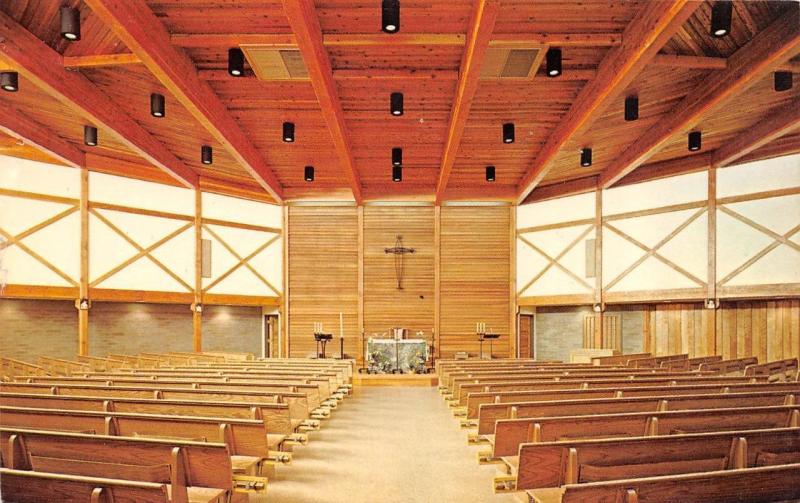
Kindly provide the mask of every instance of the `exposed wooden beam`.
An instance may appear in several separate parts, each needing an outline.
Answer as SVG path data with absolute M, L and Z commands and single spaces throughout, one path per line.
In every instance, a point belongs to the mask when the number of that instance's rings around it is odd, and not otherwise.
M 323 37 L 313 0 L 283 0 L 283 6 L 309 74 L 324 117 L 332 137 L 333 142 L 356 203 L 360 204 L 362 200 L 362 188 L 344 118 L 344 113 L 338 94 L 328 54 L 323 44 Z
M 796 99 L 787 105 L 780 111 L 769 115 L 764 119 L 715 151 L 711 162 L 715 166 L 726 166 L 749 153 L 770 142 L 800 128 L 800 99 Z
M 536 187 L 526 198 L 522 204 L 534 203 L 567 196 L 591 192 L 597 189 L 598 176 L 594 175 L 565 181 Z
M 49 95 L 70 107 L 89 121 L 116 136 L 119 140 L 156 167 L 164 171 L 187 187 L 197 186 L 198 175 L 124 112 L 95 85 L 80 73 L 64 69 L 61 55 L 49 47 L 6 14 L 0 11 L 0 38 L 4 39 L 0 47 L 0 55 L 11 62 L 21 74 Z
M 133 53 L 138 56 L 149 70 L 207 131 L 213 135 L 237 161 L 246 170 L 257 180 L 260 185 L 278 201 L 282 201 L 282 188 L 275 174 L 269 167 L 260 153 L 209 85 L 198 78 L 195 66 L 187 56 L 170 45 L 170 35 L 159 19 L 142 0 L 87 0 L 86 3 L 92 10 Z
M 706 114 L 747 89 L 760 79 L 793 56 L 800 48 L 800 28 L 798 24 L 798 4 L 793 4 L 788 11 L 730 57 L 726 69 L 718 72 L 704 80 L 665 117 L 648 130 L 629 148 L 622 153 L 601 175 L 601 184 L 605 187 L 609 187 L 642 164 L 675 135 L 680 134 L 695 126 Z
M 328 46 L 382 46 L 415 45 L 464 46 L 467 39 L 464 34 L 429 34 L 397 33 L 389 37 L 383 34 L 367 33 L 365 34 L 331 34 L 323 36 L 323 45 Z M 516 34 L 498 34 L 493 36 L 490 42 L 492 46 L 512 47 L 519 46 L 528 47 L 532 44 L 567 46 L 588 46 L 605 47 L 621 45 L 622 34 L 613 33 L 535 33 L 522 35 Z M 230 33 L 226 34 L 172 34 L 172 44 L 179 47 L 201 48 L 216 47 L 234 47 L 244 44 L 259 44 L 286 47 L 296 47 L 296 39 L 294 35 L 284 34 Z
M 442 162 L 436 189 L 435 200 L 436 204 L 440 204 L 447 186 L 451 171 L 455 162 L 474 96 L 477 90 L 481 69 L 498 14 L 499 8 L 499 0 L 475 0 L 468 32 L 467 42 L 463 53 L 460 68 L 460 75 L 451 111 L 447 137 L 442 157 Z
M 723 70 L 728 67 L 728 58 L 702 56 L 674 55 L 660 54 L 653 59 L 652 64 L 658 66 L 705 70 Z M 800 72 L 800 63 L 787 62 L 774 68 L 781 71 Z
M 49 130 L 37 123 L 23 116 L 20 111 L 3 105 L 0 109 L 0 131 L 19 139 L 67 165 L 77 168 L 85 166 L 86 161 L 84 153 L 72 144 L 62 139 Z
M 701 3 L 687 0 L 675 0 L 668 2 L 648 2 L 630 22 L 623 35 L 623 41 L 621 45 L 610 50 L 599 66 L 596 78 L 586 84 L 581 90 L 567 114 L 551 134 L 545 144 L 538 153 L 529 170 L 520 183 L 519 201 L 523 201 L 526 197 L 547 174 L 555 157 L 568 141 L 590 126 L 657 54 L 660 49 L 693 13 Z
M 128 53 L 120 54 L 102 54 L 79 56 L 64 56 L 64 66 L 67 68 L 84 68 L 114 66 L 136 64 L 141 64 L 142 62 L 136 54 Z

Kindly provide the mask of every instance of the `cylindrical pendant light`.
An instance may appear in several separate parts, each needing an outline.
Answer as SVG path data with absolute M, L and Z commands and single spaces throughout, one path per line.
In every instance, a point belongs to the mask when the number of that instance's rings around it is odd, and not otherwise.
M 392 178 L 393 182 L 401 182 L 402 180 L 402 166 L 393 166 L 392 169 Z
M 98 133 L 97 128 L 89 125 L 84 125 L 84 144 L 88 146 L 98 146 Z
M 731 30 L 731 26 L 733 6 L 733 2 L 725 0 L 726 1 L 716 1 L 712 7 L 710 32 L 712 36 L 718 38 L 723 37 L 729 34 Z
M 556 77 L 562 74 L 562 52 L 560 48 L 552 48 L 547 51 L 546 56 L 546 71 L 548 77 Z
M 156 93 L 152 93 L 150 96 L 150 107 L 151 115 L 155 117 L 161 118 L 165 117 L 165 98 L 163 95 Z
M 402 165 L 402 148 L 396 147 L 392 149 L 392 165 L 394 166 L 398 166 Z
M 313 166 L 305 166 L 304 171 L 304 180 L 307 182 L 313 182 L 314 180 L 315 174 L 315 170 Z
M 212 147 L 204 144 L 201 148 L 201 160 L 202 164 L 209 165 L 213 164 L 213 151 Z
M 700 131 L 691 131 L 688 136 L 688 151 L 699 151 L 701 148 L 701 136 L 702 136 Z
M 79 41 L 81 38 L 81 31 L 80 12 L 77 8 L 65 7 L 60 7 L 60 33 L 63 38 L 72 41 Z
M 390 96 L 390 110 L 391 114 L 395 116 L 399 116 L 403 115 L 404 111 L 404 95 L 400 92 L 393 92 Z
M 496 170 L 495 166 L 491 165 L 485 168 L 485 178 L 487 182 L 495 182 L 496 178 Z
M 502 133 L 503 143 L 509 144 L 514 143 L 515 139 L 515 127 L 514 123 L 504 123 L 502 129 Z
M 780 92 L 786 91 L 792 88 L 793 84 L 793 76 L 792 72 L 786 71 L 778 71 L 774 73 L 774 87 L 775 91 Z
M 16 72 L 0 72 L 0 86 L 4 91 L 11 92 L 16 92 L 19 90 L 18 73 Z
M 284 142 L 291 143 L 295 141 L 295 127 L 294 123 L 290 122 L 284 122 L 282 128 L 283 132 L 282 137 Z
M 228 52 L 228 72 L 231 76 L 238 77 L 243 76 L 244 72 L 244 54 L 241 49 L 237 48 L 231 48 Z
M 624 117 L 625 121 L 636 121 L 639 117 L 639 103 L 638 96 L 634 95 L 625 98 L 624 113 Z
M 399 31 L 400 27 L 400 4 L 399 0 L 382 0 L 382 31 L 389 33 L 395 33 Z
M 580 159 L 580 163 L 582 167 L 588 167 L 592 165 L 592 149 L 586 147 L 581 150 Z

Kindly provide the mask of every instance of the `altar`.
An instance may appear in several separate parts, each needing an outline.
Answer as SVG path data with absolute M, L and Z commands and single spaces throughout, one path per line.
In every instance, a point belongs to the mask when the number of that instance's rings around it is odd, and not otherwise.
M 367 344 L 367 360 L 369 373 L 423 373 L 428 356 L 428 342 L 423 339 L 401 339 L 369 338 Z

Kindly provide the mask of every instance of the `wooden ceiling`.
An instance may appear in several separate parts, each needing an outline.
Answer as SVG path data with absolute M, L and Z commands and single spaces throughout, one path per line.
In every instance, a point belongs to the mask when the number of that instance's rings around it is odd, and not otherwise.
M 634 1 L 630 0 L 401 0 L 401 26 L 398 34 L 381 33 L 380 0 L 17 0 L 0 3 L 0 67 L 20 72 L 20 92 L 0 94 L 0 153 L 42 159 L 31 145 L 62 163 L 269 201 L 411 199 L 434 201 L 492 199 L 525 202 L 756 158 L 800 151 L 800 83 L 784 93 L 773 90 L 774 70 L 800 71 L 800 10 L 794 1 L 734 1 L 731 34 L 719 39 L 709 35 L 712 2 L 693 0 Z M 254 45 L 299 50 L 309 77 L 292 80 L 260 80 L 249 68 L 242 79 L 227 75 L 227 49 Z M 549 79 L 542 64 L 532 77 L 481 77 L 482 70 L 495 63 L 499 49 L 562 48 L 563 74 Z M 71 43 L 60 37 L 58 10 L 64 4 L 81 10 L 82 40 Z M 149 115 L 149 94 L 155 92 L 167 96 L 167 117 L 159 120 Z M 403 182 L 391 182 L 391 148 L 403 147 Z M 640 119 L 624 122 L 623 99 L 632 94 L 639 96 Z M 101 139 L 98 148 L 82 145 L 82 125 L 97 125 Z M 405 115 L 396 118 L 389 114 L 389 94 L 403 92 Z M 703 131 L 702 150 L 688 153 L 685 136 L 692 130 Z M 284 120 L 296 123 L 296 143 L 283 143 L 280 130 Z M 500 127 L 508 121 L 516 124 L 516 142 L 503 144 Z M 200 145 L 214 146 L 214 165 L 199 163 Z M 580 167 L 579 151 L 586 146 L 593 149 L 593 166 Z M 315 165 L 315 182 L 304 182 L 303 166 Z M 485 166 L 496 165 L 497 181 L 485 181 Z

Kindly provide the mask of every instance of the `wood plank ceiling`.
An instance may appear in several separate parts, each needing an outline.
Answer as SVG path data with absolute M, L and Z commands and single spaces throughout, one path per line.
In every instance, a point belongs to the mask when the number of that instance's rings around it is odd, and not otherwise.
M 0 153 L 43 159 L 32 147 L 62 146 L 56 157 L 82 150 L 88 168 L 175 184 L 167 166 L 153 167 L 141 144 L 171 157 L 197 175 L 198 185 L 207 190 L 268 201 L 410 199 L 432 201 L 494 199 L 524 202 L 732 162 L 800 151 L 800 84 L 780 93 L 773 89 L 774 70 L 800 71 L 800 15 L 797 2 L 778 0 L 734 0 L 731 33 L 721 39 L 710 36 L 711 1 L 688 0 L 656 2 L 629 0 L 401 0 L 401 25 L 396 35 L 381 32 L 381 0 L 17 0 L 0 4 L 0 37 L 7 38 L 22 28 L 39 40 L 48 59 L 85 78 L 87 89 L 103 99 L 88 99 L 81 109 L 43 83 L 29 61 L 13 52 L 14 42 L 0 45 L 0 69 L 20 71 L 20 91 L 0 94 Z M 309 77 L 261 80 L 248 65 L 244 78 L 233 78 L 226 72 L 228 48 L 265 46 L 294 50 L 304 59 Z M 528 76 L 496 77 L 488 74 L 506 63 L 510 49 L 537 49 L 536 65 L 549 47 L 563 50 L 562 75 L 549 79 L 543 63 Z M 59 7 L 81 9 L 82 40 L 70 43 L 59 35 Z M 88 105 L 110 102 L 118 109 L 117 120 L 134 124 L 137 138 L 120 138 L 121 124 L 100 124 Z M 167 96 L 167 118 L 157 119 L 149 114 L 149 94 L 155 92 Z M 391 182 L 391 148 L 403 147 L 403 181 Z M 627 123 L 623 117 L 623 99 L 631 94 L 639 96 L 639 120 Z M 100 146 L 92 148 L 82 145 L 83 124 L 99 125 Z M 389 113 L 389 95 L 395 91 L 404 93 L 404 115 L 397 117 Z M 702 130 L 702 150 L 688 152 L 686 134 Z M 501 132 L 503 123 L 514 122 L 517 141 L 504 145 Z M 282 122 L 296 124 L 296 142 L 282 142 Z M 214 165 L 200 164 L 200 145 L 214 146 Z M 593 165 L 580 167 L 579 151 L 592 147 Z M 496 165 L 496 182 L 485 181 L 485 166 Z M 303 167 L 315 166 L 315 181 L 304 181 Z M 52 134 L 54 142 L 42 142 L 41 131 Z

